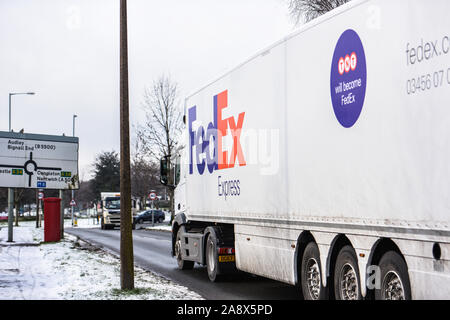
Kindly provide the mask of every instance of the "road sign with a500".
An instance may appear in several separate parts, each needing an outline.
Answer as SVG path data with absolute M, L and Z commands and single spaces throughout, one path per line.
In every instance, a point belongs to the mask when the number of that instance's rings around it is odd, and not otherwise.
M 25 188 L 54 189 L 79 189 L 78 172 L 78 138 L 73 137 L 33 134 L 28 134 L 0 131 L 0 187 Z

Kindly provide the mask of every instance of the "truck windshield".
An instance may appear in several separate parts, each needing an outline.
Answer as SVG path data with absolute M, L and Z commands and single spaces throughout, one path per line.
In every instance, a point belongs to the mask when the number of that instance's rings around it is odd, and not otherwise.
M 105 203 L 105 208 L 108 209 L 120 209 L 120 198 L 106 198 Z

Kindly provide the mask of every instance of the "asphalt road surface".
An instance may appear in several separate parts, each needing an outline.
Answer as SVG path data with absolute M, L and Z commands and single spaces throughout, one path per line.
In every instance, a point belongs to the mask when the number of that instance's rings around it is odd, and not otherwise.
M 142 230 L 133 230 L 133 240 L 135 264 L 145 269 L 165 277 L 198 293 L 206 299 L 223 300 L 241 299 L 246 300 L 256 299 L 261 300 L 300 300 L 299 289 L 290 285 L 245 273 L 239 274 L 221 282 L 213 283 L 209 281 L 205 267 L 196 264 L 193 270 L 179 270 L 175 258 L 171 256 L 171 236 L 170 232 Z M 85 241 L 119 255 L 120 245 L 120 230 L 103 230 L 95 228 L 66 228 L 65 232 L 76 236 Z

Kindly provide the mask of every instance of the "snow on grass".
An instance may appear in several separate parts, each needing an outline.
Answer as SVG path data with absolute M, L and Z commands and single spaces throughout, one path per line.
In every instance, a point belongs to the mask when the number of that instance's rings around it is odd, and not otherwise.
M 176 300 L 185 299 L 189 300 L 202 299 L 199 295 L 185 287 L 176 284 L 171 281 L 155 275 L 139 267 L 135 267 L 135 289 L 130 291 L 120 291 L 120 260 L 112 255 L 89 245 L 66 233 L 65 239 L 57 243 L 42 243 L 38 246 L 0 246 L 0 290 L 3 299 L 35 299 L 39 300 L 52 299 L 85 300 L 146 300 Z M 37 229 L 32 227 L 23 226 L 14 229 L 15 235 L 26 229 L 33 234 L 33 238 L 39 241 L 43 240 L 43 228 Z

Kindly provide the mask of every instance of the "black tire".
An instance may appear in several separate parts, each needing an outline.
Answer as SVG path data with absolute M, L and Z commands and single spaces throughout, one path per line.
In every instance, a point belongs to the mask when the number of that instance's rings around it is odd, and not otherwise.
M 402 257 L 396 251 L 387 251 L 382 257 L 379 262 L 380 272 L 380 281 L 381 287 L 375 290 L 375 300 L 411 300 L 412 297 L 409 277 L 407 265 Z M 391 288 L 390 292 L 387 292 L 387 288 Z M 395 290 L 397 294 L 391 295 Z M 394 289 L 392 291 L 392 285 L 394 285 Z M 390 282 L 391 286 L 388 286 Z
M 310 242 L 306 247 L 302 257 L 301 266 L 301 285 L 303 296 L 305 300 L 324 300 L 328 299 L 328 287 L 323 287 L 322 280 L 322 274 L 319 250 L 315 242 Z
M 181 243 L 181 233 L 184 228 L 182 225 L 177 232 L 175 247 L 175 256 L 177 260 L 178 266 L 179 269 L 184 270 L 189 270 L 193 269 L 194 265 L 194 262 L 192 261 L 183 260 L 181 254 L 181 247 L 180 249 Z
M 101 221 L 101 230 L 105 230 L 104 219 L 102 216 Z
M 342 248 L 339 253 L 336 262 L 334 274 L 334 282 L 335 300 L 361 300 L 362 298 L 361 290 L 360 285 L 361 285 L 359 272 L 356 254 L 354 250 L 351 246 L 347 245 Z M 344 280 L 346 280 L 347 285 L 344 284 Z
M 164 218 L 160 217 L 158 220 L 159 223 L 162 223 L 164 220 Z
M 217 247 L 217 238 L 215 232 L 211 231 L 208 236 L 206 242 L 206 248 L 205 253 L 208 276 L 211 282 L 216 282 L 221 281 L 222 277 L 219 273 L 219 265 Z

